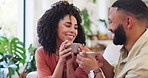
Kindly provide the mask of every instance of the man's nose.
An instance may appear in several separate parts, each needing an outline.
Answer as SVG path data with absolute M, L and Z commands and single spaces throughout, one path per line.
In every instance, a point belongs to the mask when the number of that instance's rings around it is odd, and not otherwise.
M 111 30 L 111 26 L 109 25 L 107 29 L 110 31 Z
M 113 27 L 109 25 L 108 28 L 109 31 L 113 32 L 112 28 Z

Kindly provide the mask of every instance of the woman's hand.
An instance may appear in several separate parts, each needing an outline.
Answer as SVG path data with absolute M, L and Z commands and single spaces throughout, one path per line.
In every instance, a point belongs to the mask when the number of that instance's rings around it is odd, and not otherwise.
M 67 58 L 66 61 L 67 65 L 73 65 L 74 61 L 76 61 L 76 56 L 75 58 L 74 53 L 71 52 L 70 58 Z M 69 57 L 69 56 L 68 55 L 68 57 Z
M 64 63 L 65 63 L 66 59 L 66 57 L 70 56 L 72 53 L 70 52 L 71 50 L 71 48 L 65 49 L 66 48 L 71 45 L 70 44 L 70 42 L 69 44 L 67 39 L 66 41 L 64 41 L 61 45 L 59 49 L 59 62 Z

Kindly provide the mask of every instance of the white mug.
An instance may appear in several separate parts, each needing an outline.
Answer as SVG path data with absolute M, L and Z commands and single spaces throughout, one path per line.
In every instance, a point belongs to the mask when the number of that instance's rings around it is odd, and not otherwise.
M 96 54 L 96 52 L 85 52 L 95 58 Z M 84 56 L 82 52 L 80 52 L 78 53 L 82 56 Z

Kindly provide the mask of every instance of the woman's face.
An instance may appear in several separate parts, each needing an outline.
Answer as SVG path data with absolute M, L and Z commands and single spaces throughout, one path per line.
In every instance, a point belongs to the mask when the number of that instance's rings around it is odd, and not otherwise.
M 69 42 L 73 42 L 75 39 L 78 33 L 78 26 L 77 21 L 75 17 L 71 15 L 70 17 L 70 15 L 66 15 L 64 18 L 59 21 L 58 26 L 58 30 L 57 41 L 58 43 L 62 43 L 63 41 L 68 40 Z

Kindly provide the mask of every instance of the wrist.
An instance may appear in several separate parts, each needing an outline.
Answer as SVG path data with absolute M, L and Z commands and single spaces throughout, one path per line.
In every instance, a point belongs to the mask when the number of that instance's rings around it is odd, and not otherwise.
M 104 66 L 109 65 L 105 63 L 108 63 L 106 59 L 105 60 L 103 56 L 102 60 L 103 66 L 99 67 L 102 68 L 100 69 L 104 68 Z
M 92 70 L 96 70 L 96 69 L 100 68 L 99 65 L 97 65 L 93 67 Z
M 95 75 L 100 72 L 102 71 L 100 70 L 102 69 L 98 68 L 94 70 L 93 71 Z
M 69 67 L 73 67 L 73 64 L 69 64 L 67 63 L 68 68 Z
M 91 78 L 95 78 L 96 75 L 101 72 L 101 69 L 100 68 L 96 68 L 98 69 L 92 70 L 89 72 L 89 77 Z
M 60 65 L 64 65 L 65 64 L 64 60 L 59 60 L 58 62 Z

